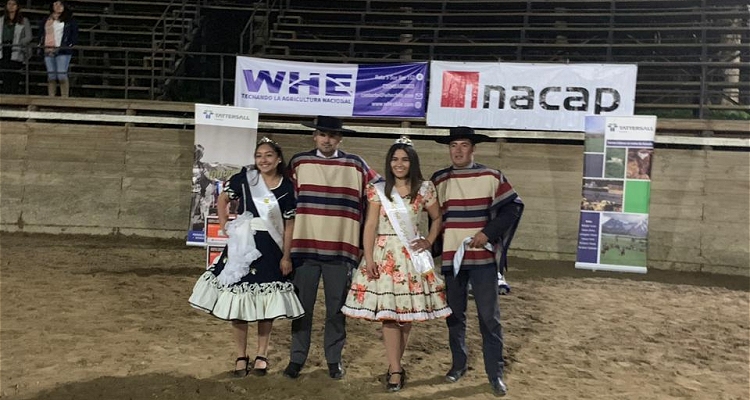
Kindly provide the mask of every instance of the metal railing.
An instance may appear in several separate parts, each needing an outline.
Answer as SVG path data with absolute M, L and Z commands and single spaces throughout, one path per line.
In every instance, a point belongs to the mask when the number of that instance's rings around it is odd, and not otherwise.
M 253 11 L 242 31 L 240 35 L 239 50 L 240 54 L 249 54 L 252 50 L 258 35 L 256 33 L 261 32 L 265 41 L 270 35 L 270 26 L 273 13 L 279 14 L 283 12 L 285 0 L 263 0 L 253 3 Z M 256 24 L 256 17 L 263 15 L 259 28 Z
M 155 100 L 164 94 L 161 90 L 166 79 L 175 80 L 177 88 L 174 90 L 181 100 L 189 101 L 185 94 L 180 95 L 180 89 L 189 92 L 188 86 L 200 87 L 205 94 L 200 96 L 192 96 L 205 101 L 224 103 L 230 98 L 233 90 L 235 58 L 237 54 L 227 53 L 195 52 L 171 49 L 95 46 L 75 46 L 68 75 L 71 82 L 71 96 Z M 46 94 L 47 76 L 42 56 L 38 55 L 39 46 L 27 46 L 27 52 L 34 55 L 18 69 L 6 68 L 0 64 L 0 77 L 3 81 L 2 94 L 22 94 L 29 95 Z M 190 76 L 189 72 L 179 76 L 172 73 L 168 66 L 152 60 L 183 58 L 193 66 L 205 64 L 216 67 L 208 77 Z M 14 73 L 21 87 L 17 90 L 11 90 L 7 87 L 10 75 Z
M 96 46 L 75 46 L 69 74 L 71 81 L 71 95 L 77 97 L 90 97 L 136 99 L 157 99 L 224 104 L 232 101 L 234 94 L 235 69 L 237 53 L 199 52 L 167 49 Z M 708 78 L 708 70 L 719 68 L 707 63 L 697 63 L 690 68 L 698 68 L 702 72 L 700 81 L 643 81 L 639 75 L 636 92 L 636 112 L 647 112 L 670 118 L 715 119 L 748 119 L 750 115 L 750 105 L 745 101 L 750 85 L 745 79 L 738 82 L 713 81 Z M 36 55 L 18 69 L 0 68 L 0 75 L 5 81 L 10 74 L 15 74 L 20 86 L 19 94 L 46 94 L 46 74 L 42 56 Z M 178 75 L 153 59 L 182 58 L 186 66 Z M 741 96 L 739 102 L 725 102 L 727 88 L 736 90 Z M 26 49 L 29 54 L 42 54 L 37 46 L 30 46 Z M 166 78 L 173 81 L 167 92 L 162 91 Z M 639 69 L 649 68 L 650 63 L 639 63 Z M 670 63 L 659 62 L 650 67 L 657 68 Z M 677 102 L 687 97 L 694 98 L 693 102 Z M 3 93 L 9 92 L 4 81 Z
M 175 71 L 179 60 L 174 57 L 167 57 L 168 54 L 172 56 L 177 54 L 170 51 L 168 37 L 175 34 L 182 39 L 176 50 L 183 50 L 183 45 L 196 19 L 200 17 L 200 2 L 195 3 L 194 6 L 196 11 L 193 19 L 186 23 L 187 0 L 171 0 L 152 29 L 152 53 L 150 61 L 152 65 L 160 64 L 159 70 L 161 74 L 159 81 L 164 84 L 173 76 L 167 76 L 167 70 Z M 156 88 L 152 86 L 151 88 L 152 96 L 155 92 Z M 153 75 L 151 80 L 152 84 L 157 81 Z M 150 72 L 155 73 L 156 68 L 152 68 Z

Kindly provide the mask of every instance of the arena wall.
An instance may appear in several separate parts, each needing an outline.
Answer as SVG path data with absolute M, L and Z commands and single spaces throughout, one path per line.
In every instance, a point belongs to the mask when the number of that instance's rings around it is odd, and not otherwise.
M 0 127 L 0 231 L 137 235 L 157 237 L 183 238 L 186 230 L 190 196 L 193 130 L 187 129 L 3 121 Z M 653 160 L 649 252 L 649 268 L 707 272 L 750 276 L 750 153 L 701 149 L 673 149 L 657 148 Z M 574 260 L 580 207 L 583 145 L 515 143 L 502 142 L 479 144 L 476 161 L 502 169 L 525 201 L 526 210 L 513 246 L 512 255 L 532 259 Z M 345 137 L 342 146 L 343 150 L 359 154 L 378 171 L 383 169 L 385 152 L 393 139 Z M 447 147 L 427 140 L 415 140 L 425 176 L 448 164 Z M 277 134 L 273 137 L 282 145 L 286 156 L 312 148 L 310 134 Z

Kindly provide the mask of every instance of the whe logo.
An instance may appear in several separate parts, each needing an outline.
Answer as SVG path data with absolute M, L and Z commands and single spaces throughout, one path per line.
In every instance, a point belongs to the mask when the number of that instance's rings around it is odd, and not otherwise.
M 482 109 L 491 109 L 491 98 L 494 93 L 498 99 L 497 109 L 533 110 L 537 104 L 541 109 L 553 111 L 563 110 L 585 112 L 589 110 L 590 102 L 590 92 L 587 88 L 575 86 L 551 86 L 540 88 L 522 85 L 515 85 L 508 88 L 498 85 L 487 84 L 480 86 L 479 80 L 480 74 L 474 71 L 444 71 L 442 79 L 441 108 L 465 108 L 467 103 L 467 93 L 470 89 L 469 108 L 478 108 L 479 92 L 482 91 Z M 616 110 L 620 106 L 621 97 L 619 91 L 613 88 L 605 87 L 596 87 L 594 95 L 594 114 L 599 114 Z M 553 104 L 548 96 L 555 94 L 565 94 L 564 100 L 559 104 Z
M 355 80 L 353 74 L 337 73 L 285 71 L 281 70 L 274 72 L 267 70 L 243 70 L 243 75 L 245 79 L 246 88 L 249 93 L 260 93 L 297 95 L 306 91 L 308 95 L 318 95 L 348 97 L 353 96 Z M 286 93 L 281 93 L 284 87 L 288 88 Z

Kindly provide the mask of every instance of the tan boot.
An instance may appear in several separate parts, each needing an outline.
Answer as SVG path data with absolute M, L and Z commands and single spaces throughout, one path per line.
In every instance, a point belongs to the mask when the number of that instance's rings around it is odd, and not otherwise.
M 53 97 L 56 95 L 57 89 L 57 81 L 55 80 L 48 80 L 48 95 Z
M 60 85 L 61 97 L 65 97 L 65 98 L 69 97 L 69 82 L 68 80 L 64 80 L 59 82 Z

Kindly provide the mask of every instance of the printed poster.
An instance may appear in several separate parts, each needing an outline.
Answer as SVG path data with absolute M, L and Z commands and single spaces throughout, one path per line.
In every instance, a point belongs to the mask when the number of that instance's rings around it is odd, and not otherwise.
M 217 257 L 221 255 L 223 251 L 225 246 L 221 245 L 217 246 L 211 245 L 207 245 L 206 248 L 207 253 L 206 268 L 208 268 L 215 263 Z
M 258 123 L 258 110 L 238 107 L 195 104 L 195 130 L 191 204 L 187 237 L 187 245 L 204 246 L 210 244 L 207 233 L 213 236 L 212 242 L 223 240 L 218 236 L 218 229 L 214 229 L 218 223 L 209 226 L 208 221 L 218 220 L 217 205 L 218 196 L 221 192 L 225 181 L 241 170 L 243 166 L 253 165 Z
M 647 272 L 648 227 L 651 178 L 656 120 L 655 116 L 610 117 L 590 116 L 586 118 L 583 183 L 576 264 L 576 268 L 644 273 Z
M 468 126 L 477 128 L 558 131 L 584 131 L 586 115 L 617 116 L 628 116 L 634 113 L 637 66 L 621 64 L 541 64 L 529 63 L 432 61 L 430 65 L 430 80 L 427 126 Z
M 421 118 L 425 116 L 427 62 L 368 65 L 329 63 L 310 63 L 237 56 L 236 61 L 235 92 L 234 105 L 238 107 L 249 107 L 258 109 L 260 113 L 269 114 L 353 117 L 410 117 Z

